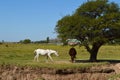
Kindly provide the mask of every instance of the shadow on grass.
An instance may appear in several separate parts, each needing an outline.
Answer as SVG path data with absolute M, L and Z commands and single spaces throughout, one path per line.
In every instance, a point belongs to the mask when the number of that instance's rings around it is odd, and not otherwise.
M 108 62 L 113 64 L 116 63 L 120 63 L 120 60 L 111 60 L 105 59 L 107 60 L 103 59 L 104 60 L 100 59 L 102 60 L 98 60 L 94 62 Z M 76 63 L 87 63 L 92 61 L 86 60 L 75 60 Z

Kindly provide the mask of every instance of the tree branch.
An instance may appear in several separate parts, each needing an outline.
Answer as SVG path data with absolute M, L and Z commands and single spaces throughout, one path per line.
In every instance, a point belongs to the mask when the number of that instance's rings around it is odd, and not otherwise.
M 84 45 L 88 52 L 91 53 L 91 49 L 89 45 L 87 44 Z

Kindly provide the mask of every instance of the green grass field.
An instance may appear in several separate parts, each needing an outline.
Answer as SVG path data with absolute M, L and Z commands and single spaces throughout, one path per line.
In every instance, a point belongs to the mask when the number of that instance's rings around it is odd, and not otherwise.
M 99 65 L 106 64 L 106 62 L 94 63 L 88 63 L 90 62 L 82 63 L 83 62 L 77 63 L 71 63 L 69 62 L 70 58 L 70 55 L 69 57 L 68 52 L 70 48 L 70 46 L 61 46 L 49 44 L 8 44 L 7 43 L 8 47 L 6 47 L 6 44 L 1 44 L 0 47 L 0 64 L 3 65 L 3 64 L 7 65 L 9 64 L 23 66 L 34 66 L 32 67 L 36 66 L 40 67 L 57 68 L 74 68 L 83 67 L 87 67 L 95 65 Z M 106 46 L 102 46 L 99 51 L 98 58 L 98 59 L 115 60 L 120 60 L 120 46 L 118 45 L 104 45 Z M 49 59 L 49 62 L 47 63 L 45 62 L 46 58 L 45 56 L 40 56 L 39 58 L 39 62 L 34 62 L 33 60 L 34 56 L 33 51 L 38 48 L 47 49 L 51 49 L 55 50 L 59 52 L 59 57 L 57 57 L 54 55 L 52 55 L 52 59 L 53 58 L 55 62 L 53 64 Z M 81 47 L 77 46 L 75 47 L 77 51 L 77 58 L 75 59 L 80 60 L 88 60 L 89 58 L 89 54 L 83 46 Z

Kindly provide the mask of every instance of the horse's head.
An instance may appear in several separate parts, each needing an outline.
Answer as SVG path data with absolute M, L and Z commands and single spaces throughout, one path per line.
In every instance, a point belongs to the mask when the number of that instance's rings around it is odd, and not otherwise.
M 50 50 L 50 53 L 53 53 L 57 56 L 59 56 L 57 51 L 54 50 Z

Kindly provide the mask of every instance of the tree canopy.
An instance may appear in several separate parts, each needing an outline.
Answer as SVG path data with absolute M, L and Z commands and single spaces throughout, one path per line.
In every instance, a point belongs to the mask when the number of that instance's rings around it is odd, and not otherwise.
M 90 54 L 90 61 L 96 61 L 97 59 L 97 54 L 100 47 L 104 44 L 117 39 L 120 39 L 120 9 L 118 5 L 116 3 L 112 2 L 111 3 L 107 0 L 89 0 L 88 2 L 84 3 L 75 10 L 75 11 L 76 12 L 71 15 L 67 15 L 62 18 L 63 19 L 58 20 L 57 24 L 55 29 L 58 34 L 58 37 L 62 38 L 63 42 L 64 41 L 69 38 L 75 38 L 81 41 L 82 43 Z M 92 47 L 89 46 L 92 45 Z

